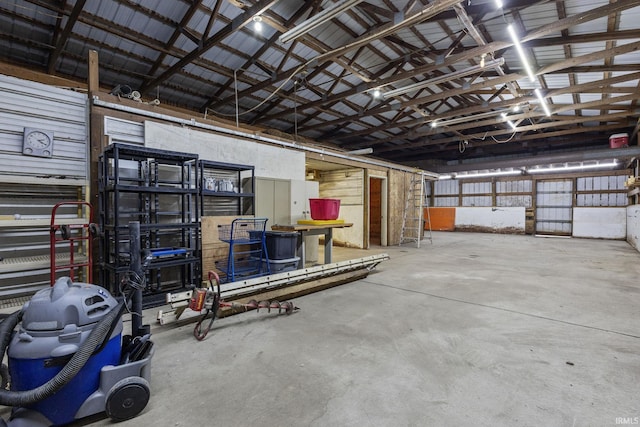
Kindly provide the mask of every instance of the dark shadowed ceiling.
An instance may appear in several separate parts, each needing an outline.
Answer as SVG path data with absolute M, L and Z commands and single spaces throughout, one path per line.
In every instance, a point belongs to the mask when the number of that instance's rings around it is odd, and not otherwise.
M 609 135 L 626 132 L 636 141 L 640 87 L 640 2 L 636 0 L 572 0 L 560 1 L 504 0 L 501 9 L 494 0 L 382 0 L 354 1 L 341 12 L 291 40 L 280 40 L 282 34 L 348 0 L 60 0 L 0 0 L 0 60 L 74 79 L 86 79 L 88 50 L 98 50 L 101 85 L 126 85 L 140 92 L 144 101 L 159 99 L 162 103 L 188 108 L 208 115 L 270 129 L 346 149 L 374 148 L 373 156 L 399 163 L 437 169 L 437 165 L 582 152 L 608 148 Z M 510 24 L 530 65 L 532 81 L 507 29 Z M 548 105 L 549 116 L 544 110 L 536 89 Z

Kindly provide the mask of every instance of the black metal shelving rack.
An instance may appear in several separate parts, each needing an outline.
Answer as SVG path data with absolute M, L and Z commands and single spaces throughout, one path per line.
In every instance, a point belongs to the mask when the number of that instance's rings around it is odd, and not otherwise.
M 242 216 L 253 215 L 255 211 L 255 187 L 254 166 L 217 162 L 205 160 L 198 160 L 198 169 L 200 190 L 200 207 L 199 212 L 201 216 L 208 215 L 212 216 L 235 215 Z
M 99 157 L 99 211 L 100 225 L 103 236 L 101 240 L 100 261 L 102 284 L 113 292 L 117 291 L 119 283 L 129 270 L 130 259 L 128 223 L 132 221 L 140 221 L 141 249 L 150 251 L 153 257 L 146 274 L 147 282 L 142 301 L 150 305 L 154 295 L 162 295 L 166 292 L 184 289 L 193 284 L 199 285 L 201 281 L 200 263 L 200 228 L 198 206 L 199 191 L 197 163 L 198 155 L 113 143 Z

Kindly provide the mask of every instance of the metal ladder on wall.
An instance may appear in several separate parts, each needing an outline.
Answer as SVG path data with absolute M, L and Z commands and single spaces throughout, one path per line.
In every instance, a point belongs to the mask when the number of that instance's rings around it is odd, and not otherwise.
M 432 245 L 431 222 L 429 208 L 429 204 L 425 203 L 426 187 L 425 175 L 419 171 L 411 175 L 411 181 L 407 193 L 407 197 L 403 214 L 403 220 L 401 232 L 400 245 L 410 242 L 415 242 L 418 249 L 420 245 L 424 217 L 422 212 L 426 210 L 426 225 L 428 225 L 429 239 Z

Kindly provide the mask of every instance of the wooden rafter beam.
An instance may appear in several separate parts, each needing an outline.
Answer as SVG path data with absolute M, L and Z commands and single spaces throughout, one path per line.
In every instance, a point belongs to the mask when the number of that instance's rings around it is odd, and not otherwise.
M 165 52 L 167 51 L 171 49 L 181 34 L 183 34 L 184 30 L 191 19 L 202 3 L 202 0 L 196 0 L 191 3 L 191 5 L 187 11 L 183 16 L 180 22 L 169 39 L 164 45 Z M 150 68 L 148 75 L 154 75 L 162 64 L 168 53 L 160 52 L 159 56 Z M 194 43 L 198 44 L 198 40 L 194 40 Z
M 55 43 L 55 47 L 49 57 L 47 69 L 48 73 L 53 74 L 55 71 L 55 66 L 57 61 L 61 54 L 64 47 L 70 36 L 74 26 L 78 20 L 78 19 L 86 2 L 86 0 L 77 0 L 70 14 L 64 29 L 59 35 Z
M 575 117 L 567 118 L 563 119 L 559 117 L 556 121 L 539 123 L 535 125 L 519 126 L 519 132 L 534 132 L 552 128 L 571 127 L 570 132 L 576 133 L 583 132 L 585 129 L 577 129 L 574 125 L 582 123 L 593 122 L 598 122 L 627 121 L 634 115 L 627 112 L 618 113 L 603 115 Z M 429 138 L 417 143 L 409 143 L 405 144 L 406 148 L 415 148 L 436 145 L 447 144 L 453 142 L 458 142 L 461 138 L 455 137 Z M 482 140 L 488 137 L 496 137 L 514 134 L 511 129 L 504 128 L 495 130 L 466 134 L 464 138 L 468 140 Z M 537 138 L 544 138 L 550 136 L 545 132 L 539 132 L 534 136 Z M 380 150 L 376 149 L 376 152 L 384 152 L 384 148 L 380 148 Z M 516 138 L 517 141 L 523 138 Z M 622 127 L 618 124 L 618 128 Z
M 152 89 L 160 85 L 177 73 L 187 65 L 191 63 L 224 39 L 236 31 L 244 27 L 252 21 L 253 16 L 260 14 L 277 2 L 279 0 L 262 0 L 253 5 L 218 32 L 203 42 L 202 45 L 197 47 L 159 75 L 151 79 L 144 82 L 140 88 L 140 92 L 144 94 L 147 93 Z
M 523 75 L 517 74 L 511 74 L 487 80 L 477 83 L 471 85 L 467 88 L 463 87 L 441 92 L 414 100 L 400 102 L 396 108 L 406 108 L 417 103 L 426 103 L 433 102 L 448 97 L 481 89 L 488 87 L 495 87 L 524 77 Z M 548 66 L 539 71 L 546 74 L 546 70 L 557 70 L 572 66 L 590 62 L 595 60 L 630 52 L 640 49 L 640 42 L 636 42 L 621 46 L 611 50 L 605 50 L 573 58 L 570 58 Z M 378 113 L 390 111 L 391 107 L 387 106 L 380 106 L 369 111 L 368 113 Z M 513 99 L 512 104 L 516 104 L 521 101 Z M 350 119 L 346 117 L 342 120 L 346 121 Z
M 326 102 L 333 102 L 373 88 L 386 85 L 398 81 L 409 79 L 421 74 L 432 73 L 437 70 L 493 52 L 497 50 L 512 46 L 512 41 L 496 41 L 469 50 L 461 53 L 452 55 L 440 64 L 430 64 L 375 81 L 369 84 L 363 84 L 355 88 L 346 90 L 323 99 L 306 103 L 307 108 L 316 108 Z M 521 39 L 525 41 L 544 37 L 570 27 L 636 6 L 638 1 L 632 0 L 620 0 L 616 3 L 602 6 L 541 27 L 530 32 Z M 602 51 L 597 55 L 583 55 L 582 59 L 572 58 L 553 64 L 538 71 L 538 74 L 552 72 L 605 57 L 630 52 L 638 48 L 638 42 L 617 47 L 617 51 Z M 501 76 L 497 79 L 491 80 L 491 84 L 497 84 L 501 85 L 519 78 L 525 78 L 521 75 Z M 275 119 L 280 116 L 289 115 L 292 111 L 285 110 L 269 116 L 269 119 Z M 457 89 L 458 94 L 463 93 L 469 89 Z M 411 103 L 403 103 L 402 108 L 410 107 Z M 428 99 L 413 102 L 429 102 L 433 100 Z M 390 108 L 382 105 L 381 110 Z M 478 85 L 470 85 L 477 90 Z
M 450 146 L 450 142 L 457 142 L 457 140 L 445 143 L 440 146 L 433 144 L 430 146 L 419 145 L 420 143 L 399 144 L 395 146 L 384 147 L 376 149 L 376 153 L 389 153 L 384 156 L 395 161 L 410 160 L 418 160 L 422 158 L 429 158 L 434 154 L 442 151 L 453 150 L 457 150 L 457 146 Z M 579 130 L 574 127 L 568 129 L 546 132 L 542 135 L 534 134 L 523 135 L 515 140 L 509 145 L 514 145 L 525 142 L 529 143 L 539 141 L 545 144 L 554 144 L 549 139 L 565 136 L 591 134 L 598 134 L 608 133 L 620 129 L 621 125 L 618 123 L 588 127 L 584 127 Z M 484 140 L 480 139 L 470 141 L 475 148 L 496 145 L 495 141 L 485 138 Z M 414 150 L 419 149 L 419 152 Z

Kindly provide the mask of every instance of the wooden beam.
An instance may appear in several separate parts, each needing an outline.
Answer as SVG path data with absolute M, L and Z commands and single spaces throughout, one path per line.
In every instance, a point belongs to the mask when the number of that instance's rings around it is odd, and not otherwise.
M 50 55 L 47 69 L 49 74 L 53 74 L 55 70 L 55 65 L 70 35 L 72 30 L 78 19 L 87 0 L 77 0 L 67 21 L 67 23 L 64 29 L 56 41 L 55 47 Z
M 549 132 L 545 132 L 543 136 L 536 134 L 531 134 L 520 136 L 516 142 L 533 141 L 543 139 L 553 138 L 562 136 L 598 132 L 609 132 L 620 128 L 620 124 L 611 124 L 609 125 L 601 125 L 587 128 L 583 128 L 579 130 L 575 128 L 561 130 Z M 427 146 L 427 141 L 420 141 L 407 144 L 404 144 L 393 147 L 384 147 L 375 149 L 377 153 L 401 151 L 399 154 L 387 156 L 392 159 L 399 159 L 408 155 L 416 155 L 409 150 L 413 148 L 422 148 Z M 479 140 L 472 143 L 477 146 L 482 146 L 490 144 L 494 144 L 493 139 L 485 145 L 484 141 Z M 431 151 L 422 151 L 426 156 L 436 151 L 446 150 L 450 149 L 440 147 Z
M 237 17 L 217 33 L 203 42 L 201 47 L 199 46 L 184 56 L 178 61 L 158 76 L 146 81 L 141 86 L 139 91 L 143 94 L 147 93 L 152 89 L 160 85 L 177 73 L 183 68 L 212 48 L 217 44 L 238 30 L 250 23 L 254 15 L 259 15 L 274 4 L 279 0 L 262 0 L 250 7 L 242 14 Z
M 89 97 L 91 97 L 95 94 L 100 91 L 99 82 L 99 65 L 98 52 L 94 50 L 88 50 L 88 89 Z
M 434 72 L 439 69 L 446 68 L 455 64 L 475 58 L 479 58 L 483 54 L 488 54 L 498 50 L 507 48 L 513 45 L 513 41 L 496 41 L 451 56 L 442 63 L 430 64 L 408 71 L 395 74 L 395 75 L 353 88 L 323 99 L 307 103 L 305 108 L 317 108 L 327 102 L 334 102 L 373 88 L 412 78 L 418 75 Z M 538 28 L 521 38 L 522 42 L 545 37 L 559 32 L 564 29 L 593 20 L 637 6 L 637 0 L 620 0 L 616 3 L 610 4 L 589 10 Z M 339 53 L 343 54 L 357 47 L 360 43 L 355 43 L 326 54 L 319 55 L 315 60 L 320 61 L 328 60 Z M 241 92 L 240 97 L 260 89 L 264 89 L 267 81 Z M 267 83 L 270 85 L 286 77 L 287 73 L 294 72 L 298 67 L 276 76 Z M 288 109 L 268 117 L 274 119 L 292 114 L 292 109 Z M 384 30 L 370 36 L 371 40 L 383 37 Z M 500 84 L 511 81 L 502 75 L 498 80 L 503 79 Z M 562 67 L 567 67 L 573 64 L 568 59 Z M 551 72 L 555 67 L 551 66 L 544 72 Z M 524 78 L 524 75 L 517 75 L 517 78 Z M 230 97 L 227 102 L 233 102 Z M 408 107 L 404 103 L 402 107 Z

